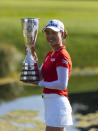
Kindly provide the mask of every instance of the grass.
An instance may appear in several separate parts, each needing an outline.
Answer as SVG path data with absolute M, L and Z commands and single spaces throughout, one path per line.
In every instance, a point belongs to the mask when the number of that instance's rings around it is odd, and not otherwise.
M 39 60 L 39 64 L 40 66 L 46 54 L 50 48 L 47 43 L 45 39 L 45 36 L 41 31 L 47 22 L 48 20 L 56 18 L 61 20 L 64 22 L 65 26 L 68 31 L 69 35 L 69 37 L 67 41 L 67 48 L 72 58 L 73 63 L 73 67 L 78 67 L 83 68 L 87 66 L 88 67 L 97 67 L 98 63 L 97 59 L 98 41 L 97 35 L 98 33 L 98 26 L 97 28 L 98 19 L 97 15 L 98 9 L 98 2 L 96 1 L 60 1 L 56 0 L 52 1 L 48 0 L 47 1 L 39 0 L 36 1 L 32 0 L 27 1 L 25 0 L 16 1 L 8 0 L 2 0 L 4 1 L 0 1 L 0 43 L 7 43 L 15 45 L 22 53 L 24 50 L 24 43 L 21 29 L 21 25 L 20 18 L 25 17 L 38 17 L 40 18 L 38 38 L 36 44 L 36 51 L 38 55 Z M 91 60 L 93 61 L 91 63 L 90 59 Z
M 15 131 L 19 130 L 28 131 L 36 131 L 34 130 L 39 131 L 43 131 L 45 127 L 45 126 L 43 122 L 39 120 L 37 120 L 34 118 L 38 116 L 38 112 L 37 111 L 23 110 L 15 110 L 3 116 L 0 116 L 0 131 Z
M 74 76 L 73 76 L 70 78 L 68 87 L 69 93 L 80 93 L 81 91 L 81 93 L 85 92 L 89 92 L 98 91 L 98 82 L 97 84 L 98 75 L 92 75 L 86 76 L 82 75 L 84 76 L 78 75 Z
M 94 131 L 94 130 L 97 131 L 98 129 L 98 123 L 97 125 L 98 121 L 98 116 L 97 118 L 98 114 L 98 111 L 94 112 L 96 113 L 90 113 L 86 115 L 84 115 L 78 114 L 74 117 L 80 121 L 76 124 L 76 127 L 80 129 L 81 130 L 90 130 L 90 129 Z M 95 120 L 96 118 L 96 122 Z

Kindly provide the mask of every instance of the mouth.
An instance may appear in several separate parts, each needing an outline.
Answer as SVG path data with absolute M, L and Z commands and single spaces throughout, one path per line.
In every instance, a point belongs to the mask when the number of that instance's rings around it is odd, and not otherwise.
M 53 42 L 53 40 L 48 40 L 51 42 Z

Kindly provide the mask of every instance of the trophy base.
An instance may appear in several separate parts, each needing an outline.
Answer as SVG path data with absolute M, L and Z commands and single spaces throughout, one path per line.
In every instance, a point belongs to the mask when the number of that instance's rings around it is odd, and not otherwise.
M 31 83 L 40 81 L 39 80 L 39 75 L 38 66 L 37 65 L 23 64 L 23 67 L 20 79 L 20 81 L 25 82 L 30 82 Z
M 21 76 L 20 80 L 24 82 L 31 82 L 29 83 L 33 82 L 31 83 L 35 82 L 38 82 L 39 81 L 39 77 L 37 76 Z

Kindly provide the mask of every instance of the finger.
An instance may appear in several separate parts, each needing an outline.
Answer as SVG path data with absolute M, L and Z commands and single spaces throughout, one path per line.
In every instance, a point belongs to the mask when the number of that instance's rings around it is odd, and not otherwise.
M 28 46 L 24 45 L 24 48 L 27 49 L 27 47 Z

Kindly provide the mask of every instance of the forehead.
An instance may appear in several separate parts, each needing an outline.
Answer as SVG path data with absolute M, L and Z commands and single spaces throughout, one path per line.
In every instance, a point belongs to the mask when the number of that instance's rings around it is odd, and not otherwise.
M 45 30 L 46 34 L 47 32 L 54 33 L 58 34 L 59 33 L 55 31 L 50 28 L 46 28 Z

